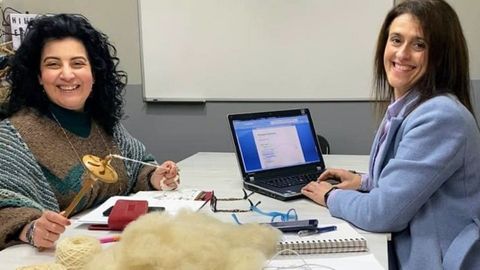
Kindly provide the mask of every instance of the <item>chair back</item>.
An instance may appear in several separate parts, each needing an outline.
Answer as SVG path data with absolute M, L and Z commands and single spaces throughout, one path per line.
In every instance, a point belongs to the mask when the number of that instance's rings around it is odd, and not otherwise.
M 322 154 L 330 154 L 331 152 L 330 145 L 327 139 L 321 135 L 317 134 L 317 138 L 322 152 Z

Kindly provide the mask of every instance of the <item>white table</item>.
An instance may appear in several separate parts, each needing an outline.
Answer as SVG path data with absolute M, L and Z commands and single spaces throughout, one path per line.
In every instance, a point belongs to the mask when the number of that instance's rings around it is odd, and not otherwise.
M 243 195 L 241 177 L 235 157 L 233 153 L 214 153 L 200 152 L 180 162 L 181 174 L 181 186 L 187 188 L 196 188 L 204 190 L 215 190 L 215 194 L 219 197 L 237 197 Z M 338 224 L 346 221 L 331 217 L 327 209 L 319 206 L 307 199 L 302 199 L 286 202 L 275 200 L 259 194 L 254 194 L 250 197 L 253 202 L 261 200 L 261 209 L 267 211 L 285 211 L 291 208 L 295 208 L 301 219 L 314 218 L 318 219 L 320 224 Z M 26 244 L 22 244 L 10 247 L 0 252 L 0 269 L 14 269 L 18 267 L 54 261 L 54 251 L 50 250 L 40 252 L 36 249 Z M 388 234 L 371 233 L 359 231 L 367 240 L 369 250 L 386 270 L 388 265 L 387 246 Z M 340 167 L 360 171 L 365 171 L 368 163 L 368 156 L 346 155 L 325 155 L 325 161 L 328 167 Z M 113 233 L 105 231 L 88 231 L 85 225 L 71 225 L 61 237 L 76 235 L 88 235 L 99 237 Z M 328 254 L 316 255 L 330 258 L 352 256 L 356 256 L 356 253 L 339 253 L 337 254 Z M 225 221 L 233 221 L 229 213 L 215 213 L 214 216 Z M 247 222 L 252 220 L 254 213 L 243 213 L 239 215 L 241 220 Z M 240 201 L 236 207 L 248 207 L 244 201 Z M 211 213 L 208 205 L 200 211 Z M 218 207 L 222 206 L 219 202 Z
M 231 153 L 207 152 L 200 152 L 180 162 L 182 185 L 189 187 L 203 189 L 209 188 L 215 191 L 216 196 L 221 197 L 237 197 L 243 195 L 241 189 L 243 184 L 235 155 Z M 284 212 L 291 208 L 296 209 L 300 219 L 314 218 L 319 220 L 319 224 L 338 224 L 346 221 L 332 217 L 327 209 L 320 206 L 308 199 L 299 199 L 285 202 L 273 199 L 260 194 L 255 194 L 250 197 L 253 202 L 261 200 L 260 209 L 267 211 L 279 211 Z M 369 155 L 324 155 L 325 163 L 328 168 L 343 168 L 363 172 L 368 170 Z M 367 244 L 370 251 L 385 269 L 388 269 L 388 264 L 387 243 L 391 234 L 377 233 L 372 233 L 357 229 L 367 240 Z M 359 255 L 356 253 L 339 253 L 335 254 L 324 254 L 315 256 L 332 257 L 337 257 L 354 256 Z M 229 221 L 233 221 L 229 213 L 215 213 L 215 216 L 222 220 Z M 248 216 L 258 216 L 258 214 L 252 213 L 244 213 L 238 216 L 244 221 L 256 220 Z M 221 208 L 221 202 L 218 202 L 218 208 Z M 243 202 L 244 208 L 249 206 Z

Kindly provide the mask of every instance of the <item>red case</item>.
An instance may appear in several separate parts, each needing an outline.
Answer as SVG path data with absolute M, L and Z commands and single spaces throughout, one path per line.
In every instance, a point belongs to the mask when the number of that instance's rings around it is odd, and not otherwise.
M 129 222 L 136 220 L 140 216 L 147 213 L 148 209 L 148 202 L 145 200 L 117 200 L 108 218 L 108 225 L 111 230 L 123 230 Z
M 136 220 L 140 216 L 148 212 L 148 202 L 145 200 L 118 200 L 113 207 L 109 215 L 108 220 L 108 225 L 97 224 L 93 224 L 88 227 L 89 230 L 104 230 L 121 231 L 126 227 L 129 222 Z

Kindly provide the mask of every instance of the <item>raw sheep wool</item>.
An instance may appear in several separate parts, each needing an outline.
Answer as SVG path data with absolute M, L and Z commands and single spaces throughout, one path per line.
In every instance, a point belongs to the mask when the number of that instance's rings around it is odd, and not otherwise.
M 183 211 L 174 216 L 163 213 L 151 213 L 143 216 L 128 225 L 121 235 L 121 240 L 94 257 L 86 269 L 95 270 L 99 269 L 112 270 L 201 270 L 249 270 L 262 269 L 264 262 L 275 253 L 277 243 L 280 239 L 281 235 L 280 231 L 264 225 L 254 224 L 237 225 L 232 223 L 225 223 L 205 214 Z

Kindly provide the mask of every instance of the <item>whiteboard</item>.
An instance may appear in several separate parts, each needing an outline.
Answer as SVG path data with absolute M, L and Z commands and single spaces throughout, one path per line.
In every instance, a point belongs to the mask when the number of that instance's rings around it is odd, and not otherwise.
M 371 100 L 373 62 L 376 40 L 384 18 L 393 5 L 393 0 L 191 0 L 139 0 L 139 12 L 144 100 L 151 101 L 268 101 L 333 100 Z

